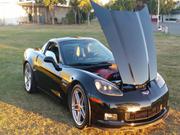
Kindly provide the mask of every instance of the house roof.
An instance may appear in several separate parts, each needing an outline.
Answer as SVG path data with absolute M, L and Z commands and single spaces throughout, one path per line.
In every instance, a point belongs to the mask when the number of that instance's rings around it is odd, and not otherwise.
M 40 3 L 37 3 L 33 0 L 19 0 L 18 5 L 23 6 L 33 6 L 38 7 L 36 6 L 40 7 L 44 7 L 44 4 Z M 68 8 L 71 7 L 67 4 L 63 4 L 59 3 L 55 6 L 64 8 Z

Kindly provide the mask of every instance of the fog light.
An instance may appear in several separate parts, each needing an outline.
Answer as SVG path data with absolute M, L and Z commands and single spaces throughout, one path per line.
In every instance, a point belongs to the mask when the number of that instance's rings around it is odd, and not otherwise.
M 113 114 L 105 113 L 104 116 L 104 120 L 118 120 L 117 114 Z

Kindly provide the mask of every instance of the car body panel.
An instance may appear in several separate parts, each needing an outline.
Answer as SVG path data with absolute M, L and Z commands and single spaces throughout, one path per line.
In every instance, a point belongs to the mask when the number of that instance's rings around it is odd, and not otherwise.
M 153 37 L 151 24 L 148 10 L 146 6 L 140 11 L 133 12 L 127 11 L 123 11 L 109 10 L 102 7 L 93 2 L 92 1 L 92 5 L 95 11 L 95 13 L 100 23 L 107 40 L 112 51 L 122 79 L 123 83 L 128 84 L 136 85 L 140 85 L 146 83 L 147 81 L 155 79 L 157 73 L 156 54 L 154 42 Z
M 133 123 L 133 126 L 146 124 L 154 122 L 156 120 L 163 118 L 166 113 L 167 115 L 168 109 L 168 100 L 169 94 L 167 86 L 165 85 L 160 89 L 159 87 L 157 92 L 157 87 L 155 84 L 149 89 L 148 89 L 151 93 L 147 95 L 143 95 L 141 90 L 137 90 L 137 91 L 122 93 L 125 94 L 121 97 L 113 97 L 111 98 L 103 96 L 97 93 L 93 94 L 95 99 L 96 98 L 102 101 L 98 103 L 91 100 L 91 107 L 93 108 L 97 108 L 92 110 L 92 118 L 97 121 L 104 124 L 114 126 L 132 126 Z M 156 114 L 156 115 L 151 117 L 140 120 L 128 121 L 126 119 L 126 113 L 128 113 L 128 108 L 137 107 L 141 110 L 138 112 L 148 110 L 158 105 L 163 106 L 161 111 L 154 114 Z M 116 121 L 112 121 L 104 120 L 104 115 L 105 113 L 116 114 L 118 115 L 118 120 Z

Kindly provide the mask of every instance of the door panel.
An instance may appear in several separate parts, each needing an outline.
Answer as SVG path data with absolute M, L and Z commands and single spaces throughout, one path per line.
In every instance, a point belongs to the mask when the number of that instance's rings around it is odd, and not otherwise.
M 61 91 L 61 87 L 60 89 L 61 84 L 61 80 L 60 75 L 61 71 L 57 71 L 52 63 L 45 62 L 44 59 L 46 56 L 51 57 L 57 62 L 59 66 L 59 47 L 57 42 L 55 41 L 48 41 L 44 46 L 41 53 L 36 60 L 36 70 L 38 86 L 42 89 L 48 92 L 53 92 L 54 94 L 59 96 Z M 50 54 L 52 54 L 51 55 L 47 55 Z M 47 53 L 48 52 L 50 53 Z M 53 54 L 53 57 L 52 55 Z
M 60 72 L 62 71 L 58 71 L 54 68 L 53 64 L 44 62 L 44 57 L 46 56 L 39 56 L 37 59 L 36 74 L 37 74 L 38 86 L 44 90 L 46 90 L 48 92 L 52 92 L 57 95 L 58 95 L 59 92 L 60 94 L 61 87 L 60 89 L 61 83 Z

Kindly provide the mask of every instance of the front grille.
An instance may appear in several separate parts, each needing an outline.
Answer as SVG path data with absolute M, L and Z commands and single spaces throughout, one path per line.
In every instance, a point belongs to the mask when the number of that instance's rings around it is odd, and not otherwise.
M 156 115 L 160 113 L 162 110 L 162 109 L 166 107 L 166 103 L 164 104 L 159 104 L 155 106 L 154 106 L 149 109 L 144 110 L 135 112 L 129 112 L 125 114 L 125 120 L 128 121 L 136 121 L 143 120 L 151 118 Z

